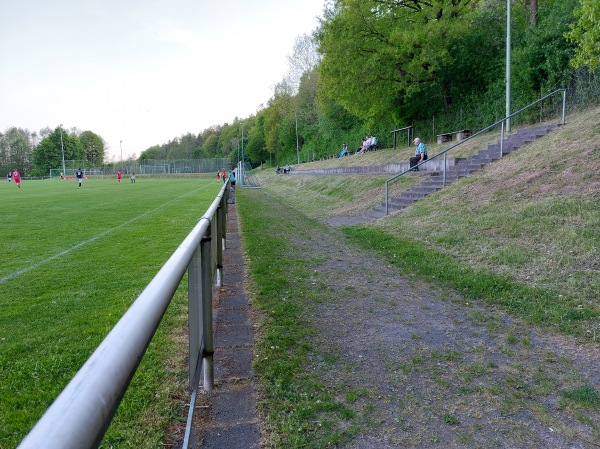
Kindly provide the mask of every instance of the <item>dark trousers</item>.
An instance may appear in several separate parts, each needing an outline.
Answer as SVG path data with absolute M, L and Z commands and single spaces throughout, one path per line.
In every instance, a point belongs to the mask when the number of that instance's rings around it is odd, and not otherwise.
M 411 157 L 409 161 L 410 163 L 410 167 L 411 169 L 418 164 L 421 158 L 421 155 L 418 156 L 412 157 Z M 426 153 L 423 157 L 423 160 L 427 160 L 427 156 Z M 413 170 L 415 171 L 419 171 L 419 169 L 418 167 Z

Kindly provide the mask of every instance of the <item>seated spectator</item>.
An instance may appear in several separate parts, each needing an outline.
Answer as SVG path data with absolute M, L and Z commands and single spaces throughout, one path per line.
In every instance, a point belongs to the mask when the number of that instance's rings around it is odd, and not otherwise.
M 425 144 L 417 136 L 413 142 L 416 146 L 415 153 L 415 157 L 410 157 L 410 168 L 414 171 L 419 171 L 419 168 L 415 166 L 424 161 L 427 160 L 427 150 Z
M 361 142 L 361 146 L 357 149 L 356 154 L 361 154 L 366 152 L 366 142 L 367 138 L 363 138 Z
M 372 151 L 377 149 L 377 140 L 375 136 L 370 136 L 370 138 L 367 147 L 367 151 Z
M 280 174 L 282 173 L 282 169 L 278 166 L 276 169 L 276 174 Z
M 349 153 L 348 148 L 346 144 L 343 144 L 343 147 L 341 151 L 337 156 L 337 158 L 340 158 L 348 155 Z
M 288 165 L 287 163 L 284 169 L 284 174 L 289 174 L 289 173 L 291 170 L 289 163 Z

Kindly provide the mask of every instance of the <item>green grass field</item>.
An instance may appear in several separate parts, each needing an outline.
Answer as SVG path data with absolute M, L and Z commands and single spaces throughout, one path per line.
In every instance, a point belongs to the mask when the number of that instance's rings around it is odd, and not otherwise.
M 2 213 L 0 217 L 0 250 L 3 256 L 0 267 L 0 448 L 7 449 L 17 445 L 183 240 L 211 204 L 222 185 L 212 179 L 138 179 L 136 184 L 106 180 L 85 180 L 81 189 L 74 180 L 23 181 L 19 190 L 14 183 L 0 182 Z M 143 361 L 103 443 L 103 447 L 157 447 L 167 429 L 188 398 L 178 396 L 186 393 L 186 343 L 181 341 L 181 331 L 187 320 L 187 298 L 184 290 L 177 294 Z

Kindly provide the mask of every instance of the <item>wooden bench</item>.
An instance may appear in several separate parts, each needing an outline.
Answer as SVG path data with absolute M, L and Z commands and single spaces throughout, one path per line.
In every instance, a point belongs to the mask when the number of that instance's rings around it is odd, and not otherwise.
M 462 130 L 460 131 L 452 132 L 448 133 L 444 133 L 437 136 L 437 143 L 442 144 L 446 142 L 449 142 L 453 140 L 453 136 L 455 136 L 457 143 L 471 136 L 472 132 L 469 130 Z

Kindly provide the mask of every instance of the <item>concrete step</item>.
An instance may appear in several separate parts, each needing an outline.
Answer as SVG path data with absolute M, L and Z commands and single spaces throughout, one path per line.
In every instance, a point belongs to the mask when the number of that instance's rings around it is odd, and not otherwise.
M 426 195 L 427 193 L 420 192 L 414 191 L 412 189 L 400 193 L 399 197 L 404 198 L 419 199 Z
M 396 197 L 391 200 L 390 199 L 389 205 L 390 207 L 399 208 L 405 207 L 411 205 L 416 201 L 415 199 L 407 198 Z
M 437 186 L 421 185 L 420 185 L 413 187 L 411 190 L 414 192 L 418 192 L 424 194 L 429 194 L 435 192 L 439 189 Z

